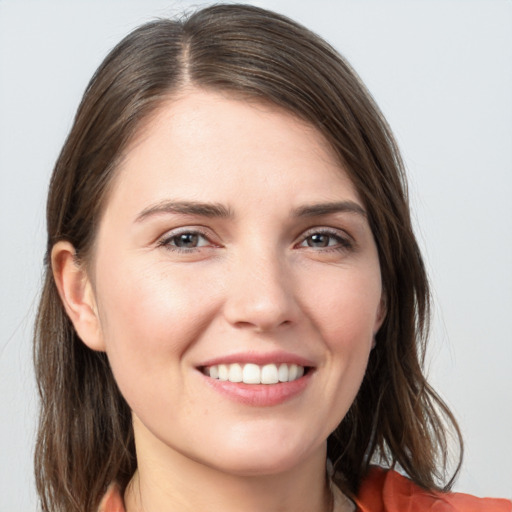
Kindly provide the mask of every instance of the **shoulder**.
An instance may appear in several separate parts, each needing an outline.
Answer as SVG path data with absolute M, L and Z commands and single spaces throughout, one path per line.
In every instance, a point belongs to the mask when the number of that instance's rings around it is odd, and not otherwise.
M 362 484 L 356 500 L 360 512 L 398 512 L 409 510 L 428 512 L 512 512 L 512 502 L 504 499 L 480 498 L 461 493 L 446 493 L 424 490 L 397 472 L 376 467 L 372 467 Z
M 512 512 L 512 502 L 505 499 L 479 498 L 461 493 L 443 493 L 424 490 L 405 477 L 394 471 L 373 467 L 363 482 L 357 497 L 355 501 L 359 512 L 402 512 L 408 510 L 419 512 Z M 98 508 L 98 512 L 125 512 L 122 496 L 118 485 L 111 484 L 105 494 Z

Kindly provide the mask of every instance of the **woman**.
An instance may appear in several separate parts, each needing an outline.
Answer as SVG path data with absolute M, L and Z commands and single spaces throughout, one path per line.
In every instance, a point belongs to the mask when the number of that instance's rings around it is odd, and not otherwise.
M 325 42 L 290 20 L 253 6 L 214 6 L 179 22 L 165 20 L 147 24 L 126 37 L 108 56 L 91 81 L 54 171 L 49 191 L 47 272 L 36 329 L 36 366 L 43 405 L 36 454 L 36 474 L 43 510 L 240 510 L 374 511 L 452 505 L 461 510 L 510 510 L 509 502 L 439 494 L 451 485 L 444 480 L 448 448 L 443 420 L 450 422 L 460 439 L 454 418 L 423 377 L 421 363 L 428 322 L 428 283 L 411 226 L 400 158 L 387 125 L 365 89 L 348 65 Z M 401 467 L 410 480 L 372 466 Z

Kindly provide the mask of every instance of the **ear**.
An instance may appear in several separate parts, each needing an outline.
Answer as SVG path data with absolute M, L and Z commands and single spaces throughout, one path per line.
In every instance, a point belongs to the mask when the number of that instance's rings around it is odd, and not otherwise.
M 383 292 L 378 308 L 376 318 L 374 326 L 373 337 L 372 348 L 374 348 L 376 344 L 376 336 L 386 317 L 387 313 L 387 302 L 385 294 Z
M 100 324 L 96 303 L 91 282 L 84 267 L 76 260 L 76 251 L 71 243 L 64 241 L 55 243 L 51 254 L 52 270 L 58 291 L 67 314 L 80 338 L 90 349 L 98 351 L 105 351 L 105 347 Z

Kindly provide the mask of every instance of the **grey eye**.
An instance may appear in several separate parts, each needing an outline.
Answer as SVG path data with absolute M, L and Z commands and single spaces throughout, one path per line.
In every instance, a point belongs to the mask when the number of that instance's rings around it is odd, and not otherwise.
M 196 233 L 182 233 L 177 235 L 172 238 L 173 245 L 177 247 L 184 248 L 193 248 L 198 247 L 199 243 L 200 235 Z
M 176 250 L 183 250 L 185 251 L 207 246 L 211 244 L 208 238 L 200 232 L 194 231 L 183 231 L 183 232 L 169 236 L 163 239 L 159 244 L 161 246 Z
M 301 247 L 313 248 L 314 249 L 344 250 L 351 249 L 352 245 L 349 239 L 337 233 L 325 231 L 319 231 L 315 232 L 312 232 L 303 238 L 302 242 L 300 244 Z
M 318 248 L 328 247 L 330 245 L 334 245 L 338 242 L 333 235 L 318 233 L 307 237 L 306 242 L 309 247 Z

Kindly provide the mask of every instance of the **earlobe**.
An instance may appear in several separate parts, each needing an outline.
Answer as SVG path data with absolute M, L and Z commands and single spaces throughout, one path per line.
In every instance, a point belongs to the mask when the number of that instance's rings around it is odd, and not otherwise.
M 67 314 L 81 340 L 90 348 L 97 351 L 104 351 L 105 348 L 94 295 L 90 279 L 82 265 L 77 262 L 73 245 L 65 241 L 59 241 L 52 249 L 51 258 L 53 275 L 61 299 Z

